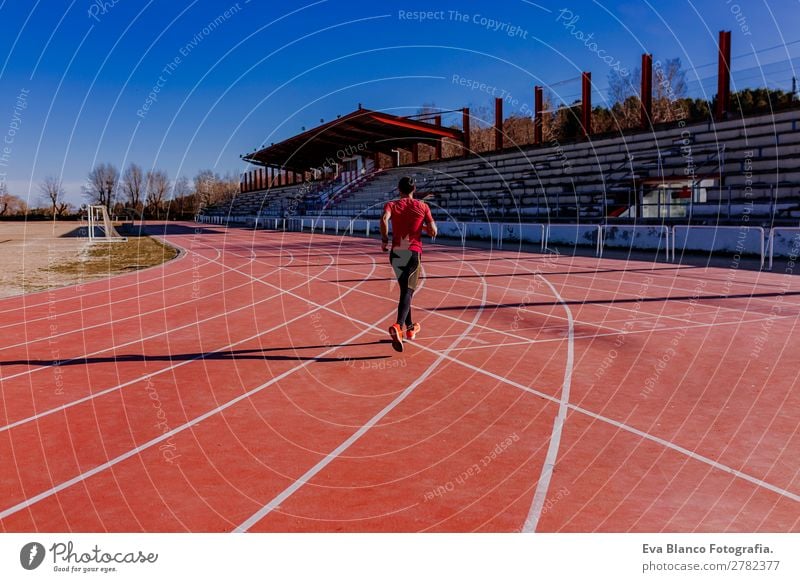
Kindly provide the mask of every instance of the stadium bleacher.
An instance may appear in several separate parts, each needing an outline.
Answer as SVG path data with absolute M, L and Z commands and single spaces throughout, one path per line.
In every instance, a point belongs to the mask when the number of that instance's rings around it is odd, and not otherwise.
M 206 214 L 237 216 L 315 216 L 377 218 L 385 201 L 395 196 L 398 177 L 408 174 L 416 175 L 419 194 L 428 195 L 435 217 L 459 220 L 582 220 L 596 222 L 625 218 L 692 219 L 737 222 L 744 216 L 772 221 L 799 219 L 800 213 L 800 109 L 714 123 L 710 122 L 599 137 L 565 144 L 553 141 L 540 146 L 526 146 L 496 152 L 415 164 L 376 172 L 344 188 L 327 199 L 320 199 L 318 186 L 294 185 L 241 194 L 226 204 L 207 210 Z M 688 194 L 690 201 L 673 192 L 670 203 L 644 213 L 643 185 L 689 180 L 702 184 L 702 196 Z

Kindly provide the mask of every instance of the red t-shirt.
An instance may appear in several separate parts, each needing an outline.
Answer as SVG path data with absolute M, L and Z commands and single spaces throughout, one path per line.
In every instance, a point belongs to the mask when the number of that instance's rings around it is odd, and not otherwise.
M 391 214 L 392 231 L 392 249 L 405 249 L 422 252 L 422 229 L 424 224 L 429 224 L 433 221 L 430 209 L 426 203 L 416 199 L 404 198 L 388 202 L 384 207 L 384 213 L 388 210 Z

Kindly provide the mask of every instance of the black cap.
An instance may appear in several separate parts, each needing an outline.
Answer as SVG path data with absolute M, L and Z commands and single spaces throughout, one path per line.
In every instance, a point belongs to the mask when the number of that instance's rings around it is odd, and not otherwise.
M 404 176 L 406 177 L 401 178 L 398 184 L 398 189 L 400 193 L 406 195 L 412 193 L 415 189 L 415 181 L 413 177 L 409 176 Z

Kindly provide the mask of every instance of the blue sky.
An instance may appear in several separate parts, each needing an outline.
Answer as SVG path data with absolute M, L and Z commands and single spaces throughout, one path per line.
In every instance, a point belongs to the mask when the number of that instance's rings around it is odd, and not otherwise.
M 800 0 L 547 1 L 501 0 L 494 2 L 355 1 L 165 0 L 6 0 L 0 3 L 0 130 L 6 143 L 0 171 L 11 192 L 36 203 L 39 183 L 46 175 L 61 176 L 71 202 L 80 203 L 80 187 L 95 162 L 110 162 L 121 168 L 132 162 L 191 178 L 199 169 L 239 172 L 245 168 L 238 156 L 355 109 L 357 105 L 411 115 L 425 102 L 445 109 L 489 105 L 491 87 L 517 99 L 517 110 L 530 105 L 533 84 L 543 84 L 568 102 L 578 95 L 580 70 L 591 70 L 596 88 L 595 104 L 602 103 L 610 65 L 633 70 L 645 50 L 660 58 L 680 57 L 689 73 L 692 94 L 714 92 L 717 31 L 733 31 L 733 56 L 746 55 L 734 60 L 734 84 L 768 84 L 788 89 L 800 56 Z M 422 21 L 418 11 L 432 12 Z

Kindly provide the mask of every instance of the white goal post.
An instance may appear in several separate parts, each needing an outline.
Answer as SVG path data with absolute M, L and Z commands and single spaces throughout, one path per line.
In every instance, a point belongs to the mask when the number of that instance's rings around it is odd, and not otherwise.
M 106 207 L 102 205 L 88 206 L 88 237 L 90 242 L 124 242 L 128 238 L 120 236 L 114 227 L 109 217 Z M 103 234 L 102 236 L 97 236 L 95 228 L 99 228 Z

